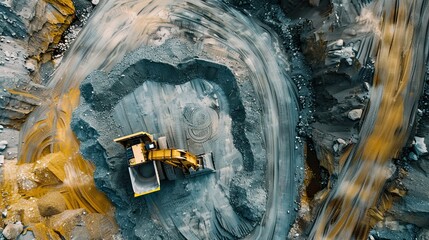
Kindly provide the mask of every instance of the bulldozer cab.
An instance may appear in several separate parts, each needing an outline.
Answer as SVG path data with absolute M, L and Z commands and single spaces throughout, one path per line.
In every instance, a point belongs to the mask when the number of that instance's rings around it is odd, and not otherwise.
M 126 153 L 126 158 L 128 161 L 128 168 L 131 182 L 135 197 L 155 192 L 160 190 L 160 178 L 158 172 L 158 167 L 156 163 L 147 159 L 147 152 L 157 148 L 157 144 L 151 135 L 145 132 L 136 133 L 113 140 L 124 146 Z

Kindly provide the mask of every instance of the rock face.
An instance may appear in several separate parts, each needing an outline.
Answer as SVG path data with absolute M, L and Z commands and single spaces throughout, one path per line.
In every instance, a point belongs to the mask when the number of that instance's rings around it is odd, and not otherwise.
M 19 128 L 28 115 L 33 110 L 35 106 L 39 105 L 44 96 L 45 87 L 41 85 L 43 78 L 39 69 L 42 65 L 52 60 L 52 55 L 64 32 L 73 21 L 75 14 L 75 9 L 72 0 L 31 0 L 27 1 L 15 0 L 9 0 L 7 1 L 0 1 L 0 47 L 2 50 L 0 53 L 0 84 L 1 88 L 0 95 L 0 123 L 17 128 Z
M 426 228 L 429 227 L 429 202 L 427 201 L 429 198 L 429 193 L 427 185 L 429 181 L 429 178 L 427 174 L 429 171 L 429 160 L 426 158 L 412 163 L 411 162 L 407 177 L 403 181 L 404 186 L 408 189 L 407 193 L 402 199 L 395 203 L 391 211 L 392 215 L 404 222 L 411 223 L 417 226 Z
M 19 127 L 34 107 L 40 104 L 40 99 L 35 95 L 43 95 L 44 87 L 32 81 L 29 71 L 25 67 L 25 63 L 27 55 L 26 51 L 26 43 L 21 40 L 14 39 L 9 37 L 0 37 L 0 48 L 4 50 L 0 52 L 0 85 L 1 89 L 0 94 L 0 123 L 14 127 Z
M 370 22 L 360 18 L 361 12 L 367 1 L 353 1 L 353 3 L 335 0 L 329 1 L 307 1 L 285 0 L 281 2 L 285 9 L 292 16 L 309 18 L 312 24 L 301 36 L 303 52 L 313 71 L 313 82 L 315 110 L 314 117 L 315 121 L 312 125 L 314 130 L 313 141 L 316 145 L 318 158 L 326 162 L 332 160 L 330 164 L 324 164 L 327 169 L 334 169 L 340 166 L 335 151 L 332 158 L 328 153 L 332 151 L 334 147 L 339 153 L 341 143 L 333 143 L 337 138 L 341 138 L 350 143 L 354 143 L 354 135 L 358 133 L 358 127 L 357 122 L 351 122 L 360 118 L 368 97 L 368 88 L 365 82 L 372 82 L 373 68 L 368 60 L 373 57 L 372 44 L 374 33 L 368 26 Z
M 352 77 L 359 74 L 360 68 L 366 67 L 369 58 L 373 56 L 372 47 L 372 42 L 375 32 L 376 25 L 371 20 L 365 18 L 366 14 L 361 14 L 362 9 L 370 1 L 342 1 L 338 0 L 324 1 L 317 7 L 310 7 L 310 5 L 294 0 L 301 3 L 292 14 L 300 17 L 304 16 L 313 21 L 314 30 L 304 36 L 303 50 L 315 70 L 316 75 L 331 72 L 335 72 L 344 73 Z M 293 2 L 293 0 L 286 0 L 285 2 Z M 325 16 L 321 20 L 319 16 Z
M 37 205 L 41 216 L 48 217 L 53 215 L 58 214 L 66 210 L 66 203 L 64 197 L 58 192 L 52 192 L 48 193 L 38 200 Z
M 3 35 L 10 36 L 16 38 L 26 38 L 28 35 L 28 43 L 29 49 L 28 54 L 31 56 L 38 56 L 43 53 L 46 53 L 51 44 L 57 44 L 66 28 L 70 25 L 74 17 L 75 9 L 72 0 L 40 0 L 42 1 L 33 0 L 25 1 L 13 0 L 11 1 L 6 1 L 0 4 L 0 12 L 7 20 L 5 24 L 2 18 L 3 26 Z
M 0 18 L 1 16 L 0 25 L 0 36 L 8 36 L 20 38 L 23 38 L 27 36 L 27 29 L 21 17 L 21 12 L 24 14 L 30 9 L 22 9 L 22 11 L 16 11 L 12 11 L 11 6 L 13 4 L 8 1 L 0 1 Z M 29 1 L 29 6 L 31 6 L 37 1 Z
M 67 28 L 71 23 L 74 17 L 75 9 L 72 0 L 43 0 L 38 2 L 35 8 L 34 17 L 29 26 L 29 33 L 30 37 L 28 46 L 32 46 L 29 51 L 30 56 L 38 56 L 43 53 L 49 54 L 48 50 L 59 43 L 62 35 Z
M 340 169 L 339 157 L 349 144 L 353 144 L 359 131 L 358 121 L 352 121 L 359 118 L 362 113 L 362 109 L 365 104 L 364 100 L 368 94 L 361 82 L 352 80 L 350 76 L 346 74 L 334 73 L 327 73 L 313 76 L 314 102 L 315 107 L 314 120 L 312 124 L 312 139 L 314 143 L 317 154 L 317 158 L 321 161 L 321 165 L 332 173 L 337 174 Z

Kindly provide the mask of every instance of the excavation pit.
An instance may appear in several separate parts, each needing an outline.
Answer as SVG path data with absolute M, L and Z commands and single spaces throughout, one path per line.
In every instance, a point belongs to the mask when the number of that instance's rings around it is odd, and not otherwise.
M 109 73 L 94 71 L 81 85 L 81 104 L 73 115 L 72 127 L 81 143 L 81 151 L 85 157 L 96 165 L 95 179 L 97 187 L 106 193 L 117 208 L 116 216 L 122 231 L 134 232 L 139 237 L 155 237 L 154 233 L 166 237 L 179 233 L 187 238 L 241 238 L 250 233 L 265 211 L 266 193 L 264 186 L 264 169 L 259 166 L 265 158 L 260 139 L 253 137 L 249 142 L 249 126 L 253 132 L 260 127 L 255 120 L 252 126 L 246 118 L 250 112 L 241 99 L 243 87 L 237 84 L 237 80 L 229 68 L 224 65 L 197 58 L 168 62 L 161 62 L 151 58 L 141 58 L 150 55 L 146 49 L 128 56 Z M 183 177 L 180 169 L 175 169 L 178 179 L 174 181 L 162 181 L 160 191 L 140 198 L 134 198 L 128 173 L 124 149 L 118 144 L 113 142 L 114 138 L 142 131 L 152 133 L 155 137 L 166 136 L 169 147 L 188 150 L 195 154 L 212 153 L 216 169 L 215 173 L 188 179 Z M 166 50 L 151 50 L 155 52 Z

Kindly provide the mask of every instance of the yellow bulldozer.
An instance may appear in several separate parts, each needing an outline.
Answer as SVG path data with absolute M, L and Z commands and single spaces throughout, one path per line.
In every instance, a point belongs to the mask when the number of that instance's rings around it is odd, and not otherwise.
M 171 180 L 175 180 L 177 176 L 175 169 L 181 169 L 185 177 L 191 177 L 214 172 L 214 166 L 212 153 L 196 155 L 184 150 L 178 149 L 168 149 L 167 144 L 166 137 L 159 137 L 157 142 L 150 133 L 143 132 L 139 132 L 113 140 L 123 145 L 125 149 L 128 162 L 128 167 L 135 198 L 136 197 L 155 192 L 160 190 L 160 181 L 166 179 Z

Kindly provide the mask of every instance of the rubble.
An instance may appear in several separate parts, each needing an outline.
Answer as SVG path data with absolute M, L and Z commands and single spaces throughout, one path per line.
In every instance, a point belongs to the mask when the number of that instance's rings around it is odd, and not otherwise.
M 13 223 L 7 224 L 2 233 L 5 238 L 8 239 L 16 239 L 23 230 L 23 226 L 21 222 L 15 222 L 17 223 Z
M 8 144 L 8 141 L 4 140 L 0 141 L 0 151 L 2 151 L 6 149 Z
M 348 145 L 346 141 L 341 138 L 337 138 L 333 146 L 333 149 L 335 153 L 342 152 L 343 149 Z
M 32 172 L 33 172 L 38 183 L 46 185 L 57 184 L 64 181 L 65 176 L 65 172 L 64 167 L 67 160 L 65 156 L 60 151 L 55 153 L 49 154 L 40 159 L 36 161 L 34 168 Z
M 419 159 L 417 154 L 413 152 L 409 152 L 408 157 L 409 160 L 416 161 Z
M 68 239 L 71 237 L 71 234 L 73 230 L 77 225 L 81 223 L 85 214 L 87 214 L 85 210 L 83 209 L 75 209 L 73 210 L 66 210 L 63 212 L 53 216 L 48 219 L 48 226 L 56 231 Z
M 33 165 L 31 164 L 24 164 L 18 167 L 17 178 L 18 190 L 21 194 L 32 189 L 34 189 L 38 186 L 36 177 L 32 171 L 33 169 Z
M 419 156 L 423 155 L 428 153 L 427 147 L 424 141 L 425 139 L 426 138 L 416 137 L 418 136 L 414 137 L 414 141 L 413 145 L 415 153 Z
M 370 91 L 371 87 L 369 83 L 368 82 L 364 82 L 364 86 L 365 90 Z
M 40 93 L 44 91 L 44 87 L 40 85 L 34 83 L 30 81 L 29 76 L 18 77 L 23 73 L 18 73 L 13 76 L 5 76 L 2 80 L 0 77 L 0 83 L 3 87 L 7 87 L 9 90 L 0 91 L 0 123 L 10 127 L 19 128 L 26 118 L 36 106 L 40 104 L 41 99 L 31 94 L 36 93 Z M 20 91 L 24 89 L 32 89 L 27 92 Z M 3 85 L 3 80 L 7 83 Z M 28 72 L 25 68 L 23 71 Z M 17 91 L 10 89 L 18 89 Z M 0 70 L 1 72 L 1 65 Z
M 341 49 L 337 49 L 329 51 L 329 56 L 334 59 L 333 62 L 339 63 L 344 59 L 350 67 L 351 66 L 353 65 L 353 60 L 355 57 L 355 53 L 352 47 L 341 47 Z M 338 46 L 337 43 L 336 46 Z
M 37 223 L 41 221 L 41 216 L 38 209 L 37 203 L 37 199 L 32 197 L 28 199 L 21 199 L 19 200 L 15 203 L 10 206 L 9 211 L 11 216 L 19 216 L 19 220 L 25 225 L 29 225 L 35 223 Z
M 363 111 L 362 109 L 355 109 L 351 110 L 348 114 L 348 118 L 354 121 L 360 119 L 362 115 Z
M 236 211 L 242 216 L 252 222 L 258 221 L 262 216 L 266 207 L 266 192 L 260 188 L 256 186 L 260 185 L 254 183 L 255 179 L 251 176 L 245 175 L 234 179 L 231 184 L 230 199 L 235 211 Z M 257 187 L 252 187 L 252 185 L 255 186 Z
M 108 240 L 109 239 L 113 240 L 113 238 L 117 231 L 116 232 L 117 227 L 115 222 L 104 215 L 96 213 L 89 213 L 84 216 L 83 220 L 83 224 L 77 226 L 72 230 L 72 235 L 76 235 L 76 232 L 79 231 L 81 236 L 83 236 L 83 233 L 87 233 L 88 239 L 104 239 Z M 82 230 L 82 227 L 84 227 L 85 231 Z
M 428 228 L 425 228 L 421 229 L 417 235 L 416 239 L 419 240 L 429 240 L 429 230 Z
M 96 213 L 88 213 L 83 209 L 76 209 L 74 210 L 66 210 L 63 212 L 48 218 L 47 222 L 48 226 L 52 228 L 57 234 L 61 234 L 61 237 L 67 239 L 100 239 L 111 240 L 122 239 L 117 237 L 117 226 L 113 218 L 102 214 Z M 45 226 L 39 226 L 39 230 L 42 231 L 47 227 Z
M 37 205 L 41 216 L 46 217 L 61 213 L 67 209 L 65 200 L 61 193 L 57 192 L 51 192 L 49 193 L 48 193 L 38 200 Z

